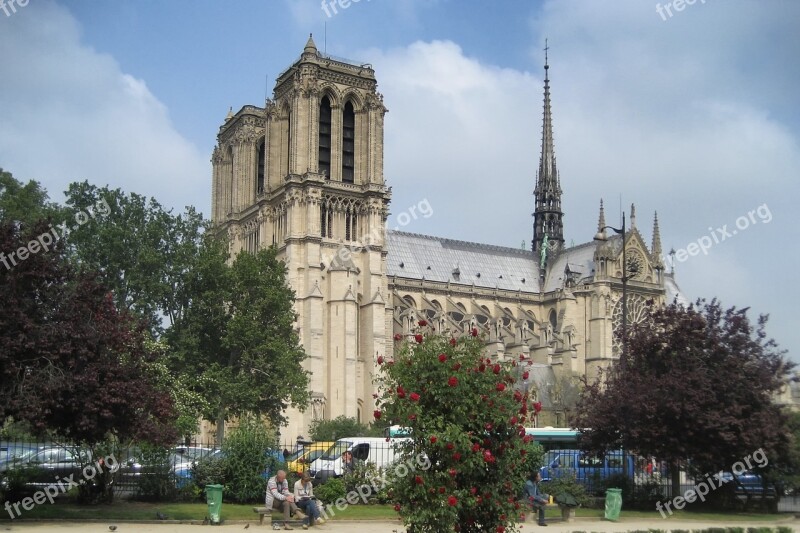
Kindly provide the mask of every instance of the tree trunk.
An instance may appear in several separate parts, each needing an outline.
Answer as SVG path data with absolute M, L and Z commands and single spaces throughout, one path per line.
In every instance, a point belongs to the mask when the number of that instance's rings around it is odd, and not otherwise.
M 680 469 L 678 463 L 674 462 L 670 464 L 670 471 L 672 490 L 672 499 L 681 494 L 680 487 Z
M 220 407 L 217 418 L 216 423 L 216 446 L 221 447 L 223 442 L 225 429 L 225 411 L 224 407 Z

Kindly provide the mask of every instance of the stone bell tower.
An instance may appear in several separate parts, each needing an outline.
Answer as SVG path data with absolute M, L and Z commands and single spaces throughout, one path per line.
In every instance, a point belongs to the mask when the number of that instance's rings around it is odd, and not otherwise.
M 306 433 L 313 419 L 331 419 L 341 415 L 355 417 L 362 423 L 370 422 L 374 406 L 372 395 L 377 356 L 385 353 L 387 322 L 391 320 L 391 307 L 387 308 L 386 246 L 385 229 L 390 194 L 383 177 L 383 136 L 384 106 L 371 65 L 332 57 L 318 51 L 311 36 L 298 60 L 277 77 L 273 98 L 263 108 L 247 105 L 234 115 L 230 114 L 220 129 L 213 159 L 213 219 L 220 231 L 227 231 L 234 254 L 275 244 L 288 269 L 287 278 L 296 295 L 297 329 L 309 359 L 304 363 L 310 374 L 311 406 L 304 413 L 288 412 L 289 427 L 281 430 L 284 440 Z

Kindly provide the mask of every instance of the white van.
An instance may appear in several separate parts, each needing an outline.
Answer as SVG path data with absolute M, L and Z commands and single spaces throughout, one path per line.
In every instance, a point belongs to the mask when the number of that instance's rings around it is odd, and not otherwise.
M 390 439 L 382 438 L 354 437 L 338 440 L 322 455 L 312 462 L 309 469 L 310 474 L 315 481 L 322 483 L 333 477 L 339 477 L 343 475 L 342 454 L 346 451 L 350 451 L 353 455 L 354 460 L 373 464 L 380 468 L 385 468 L 398 458 L 400 453 L 398 444 L 411 440 L 407 438 L 396 438 Z

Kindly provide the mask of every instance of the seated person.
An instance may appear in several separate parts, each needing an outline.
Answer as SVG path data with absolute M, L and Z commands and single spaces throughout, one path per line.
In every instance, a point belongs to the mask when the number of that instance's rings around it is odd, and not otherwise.
M 295 498 L 289 490 L 285 471 L 279 470 L 275 476 L 271 477 L 268 481 L 265 502 L 266 509 L 277 509 L 283 511 L 284 525 L 284 529 L 289 530 L 294 529 L 288 525 L 291 512 L 301 518 L 305 518 L 305 514 L 300 511 L 295 503 Z
M 314 497 L 310 474 L 308 472 L 304 472 L 301 479 L 294 484 L 294 496 L 296 504 L 307 516 L 302 523 L 305 530 L 309 525 L 320 525 L 324 523 L 324 520 L 320 518 L 320 514 L 316 499 Z
M 525 484 L 525 495 L 533 511 L 538 511 L 538 525 L 542 526 L 546 526 L 545 519 L 545 507 L 549 502 L 549 496 L 541 492 L 539 488 L 539 484 L 541 480 L 541 474 L 537 471 L 531 475 Z

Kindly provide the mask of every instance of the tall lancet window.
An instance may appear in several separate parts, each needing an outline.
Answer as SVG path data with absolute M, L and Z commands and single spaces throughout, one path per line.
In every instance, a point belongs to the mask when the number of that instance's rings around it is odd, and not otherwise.
M 257 163 L 256 174 L 257 178 L 256 191 L 257 194 L 262 194 L 264 191 L 265 163 L 265 140 L 261 139 L 257 146 Z
M 320 173 L 325 174 L 326 178 L 330 178 L 331 158 L 331 131 L 332 117 L 330 101 L 328 96 L 324 96 L 320 102 L 319 111 L 319 140 L 318 163 Z
M 355 149 L 355 116 L 352 102 L 348 101 L 344 108 L 343 118 L 342 153 L 342 181 L 348 183 L 354 183 Z

